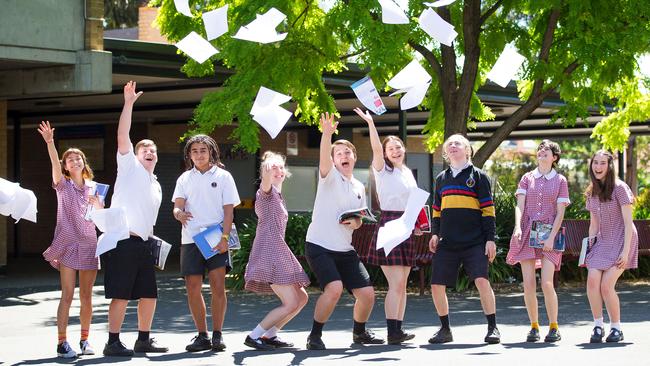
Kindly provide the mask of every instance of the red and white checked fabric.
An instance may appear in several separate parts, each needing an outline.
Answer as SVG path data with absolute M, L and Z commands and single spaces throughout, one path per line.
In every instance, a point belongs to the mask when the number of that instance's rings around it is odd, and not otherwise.
M 542 257 L 554 263 L 556 271 L 560 269 L 561 264 L 562 252 L 555 251 L 545 252 L 541 249 L 531 248 L 528 244 L 533 220 L 553 225 L 557 211 L 557 202 L 564 202 L 569 203 L 568 185 L 565 177 L 560 174 L 554 174 L 550 179 L 548 174 L 545 176 L 538 174 L 534 170 L 523 175 L 519 184 L 516 195 L 524 194 L 526 198 L 521 220 L 521 226 L 522 232 L 521 239 L 511 238 L 509 251 L 506 258 L 508 264 L 513 265 L 523 260 L 536 259 L 536 267 L 540 269 Z
M 284 285 L 297 285 L 305 287 L 309 285 L 310 281 L 299 262 L 289 248 L 285 241 L 285 232 L 288 219 L 288 213 L 280 193 L 273 185 L 270 193 L 265 193 L 260 189 L 256 193 L 255 211 L 258 217 L 258 221 L 255 237 L 245 272 L 245 288 L 250 291 L 261 293 L 272 293 L 271 284 Z
M 617 179 L 612 195 L 612 200 L 605 202 L 601 202 L 598 197 L 591 197 L 587 198 L 586 207 L 592 216 L 597 216 L 599 223 L 599 231 L 597 235 L 597 242 L 592 247 L 585 261 L 587 268 L 591 269 L 606 270 L 614 266 L 623 248 L 624 243 L 625 227 L 621 210 L 621 206 L 633 203 L 634 199 L 632 192 L 626 183 Z M 638 264 L 638 234 L 635 226 L 632 227 L 634 228 L 626 269 L 637 268 Z
M 72 180 L 63 177 L 59 183 L 53 186 L 57 194 L 57 222 L 52 243 L 42 255 L 53 267 L 58 269 L 61 264 L 67 267 L 78 270 L 96 270 L 100 267 L 98 260 L 95 256 L 97 239 L 94 222 L 85 220 L 84 216 L 88 205 L 88 195 L 91 188 L 87 185 L 79 189 Z

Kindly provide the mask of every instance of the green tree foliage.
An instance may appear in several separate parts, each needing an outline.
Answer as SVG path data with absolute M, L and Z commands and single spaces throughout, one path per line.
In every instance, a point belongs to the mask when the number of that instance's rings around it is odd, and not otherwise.
M 587 116 L 594 108 L 605 114 L 613 104 L 617 112 L 594 133 L 609 148 L 621 148 L 625 143 L 626 129 L 631 121 L 650 117 L 650 104 L 639 99 L 636 56 L 650 50 L 650 2 L 641 0 L 611 2 L 602 0 L 461 0 L 437 10 L 439 15 L 454 26 L 459 35 L 450 48 L 434 41 L 419 28 L 417 19 L 425 8 L 421 0 L 409 0 L 409 25 L 390 25 L 381 23 L 381 9 L 377 0 L 333 0 L 334 6 L 327 13 L 320 8 L 317 0 L 190 0 L 194 15 L 191 19 L 177 12 L 172 0 L 152 0 L 152 5 L 161 7 L 158 20 L 162 33 L 175 43 L 193 30 L 204 35 L 201 13 L 229 3 L 229 34 L 211 42 L 221 51 L 210 60 L 201 65 L 189 59 L 182 70 L 192 77 L 213 75 L 218 64 L 234 71 L 219 91 L 205 95 L 194 116 L 194 128 L 204 133 L 237 120 L 238 124 L 231 137 L 247 150 L 254 151 L 259 147 L 258 126 L 252 121 L 249 112 L 257 90 L 262 85 L 292 96 L 296 104 L 295 114 L 302 123 L 313 124 L 321 111 L 334 111 L 334 104 L 323 83 L 322 75 L 343 71 L 351 61 L 368 71 L 378 87 L 385 88 L 387 81 L 417 55 L 434 80 L 422 105 L 430 114 L 423 133 L 428 135 L 427 146 L 432 149 L 451 133 L 464 133 L 476 123 L 495 118 L 489 108 L 481 103 L 476 94 L 478 88 L 486 82 L 486 75 L 507 43 L 514 43 L 526 60 L 518 85 L 522 104 L 477 152 L 474 161 L 480 167 L 505 138 L 549 96 L 560 97 L 567 104 L 557 110 L 554 120 L 570 125 Z M 228 37 L 272 6 L 287 14 L 287 21 L 278 27 L 278 31 L 289 33 L 283 42 L 263 45 L 238 40 Z

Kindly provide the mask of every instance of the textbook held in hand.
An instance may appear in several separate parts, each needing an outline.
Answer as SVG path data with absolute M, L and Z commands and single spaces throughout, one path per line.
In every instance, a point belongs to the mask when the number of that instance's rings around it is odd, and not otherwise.
M 208 259 L 220 253 L 215 249 L 221 240 L 221 237 L 223 233 L 223 228 L 221 223 L 219 224 L 213 225 L 206 228 L 199 233 L 193 236 L 194 241 L 204 258 Z M 240 249 L 241 245 L 236 228 L 235 224 L 233 223 L 230 231 L 228 243 L 228 249 L 233 250 Z
M 544 240 L 548 239 L 552 230 L 552 225 L 543 223 L 538 221 L 533 221 L 531 228 L 529 242 L 529 247 L 541 249 L 544 247 L 543 242 Z M 564 252 L 566 243 L 565 227 L 561 227 L 555 237 L 555 241 L 553 246 L 553 250 L 561 252 Z
M 99 183 L 95 183 L 94 187 L 91 187 L 89 195 L 95 195 L 99 197 L 100 202 L 104 203 L 110 186 L 111 185 Z M 95 209 L 92 204 L 88 204 L 85 215 L 85 220 L 91 221 L 91 214 Z
M 362 207 L 364 208 L 353 209 L 342 212 L 338 217 L 339 224 L 351 218 L 359 218 L 366 221 L 371 222 L 377 222 L 376 218 L 375 218 L 371 212 L 367 207 Z

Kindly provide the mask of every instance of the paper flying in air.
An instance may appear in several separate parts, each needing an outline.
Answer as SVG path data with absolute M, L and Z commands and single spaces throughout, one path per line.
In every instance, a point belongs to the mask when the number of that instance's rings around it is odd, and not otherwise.
M 409 24 L 409 18 L 407 17 L 405 9 L 399 6 L 395 1 L 391 0 L 378 0 L 381 7 L 382 13 L 382 22 L 388 24 Z
M 259 123 L 269 134 L 274 140 L 288 121 L 292 114 L 291 112 L 279 106 L 287 102 L 292 98 L 290 96 L 279 93 L 262 86 L 259 90 L 251 110 L 250 113 L 255 121 Z
M 202 17 L 204 22 L 205 27 L 208 41 L 215 39 L 226 33 L 228 30 L 227 13 L 228 9 L 228 5 L 224 6 L 206 13 L 203 13 Z
M 383 248 L 386 256 L 396 247 L 410 236 L 414 229 L 418 215 L 428 200 L 429 192 L 416 187 L 410 189 L 409 196 L 405 210 L 400 218 L 387 222 L 383 227 L 379 228 L 378 233 L 376 246 L 377 250 Z
M 177 11 L 189 17 L 192 17 L 191 11 L 189 5 L 189 1 L 187 0 L 174 0 L 175 8 L 176 6 Z
M 389 79 L 388 85 L 392 88 L 397 90 L 390 95 L 406 93 L 400 100 L 400 108 L 403 110 L 409 109 L 417 106 L 421 103 L 430 85 L 432 78 L 420 64 L 418 60 L 413 60 L 403 69 L 390 80 Z
M 118 241 L 128 238 L 129 234 L 128 224 L 125 211 L 123 207 L 112 207 L 99 210 L 96 210 L 91 213 L 91 218 L 92 220 L 99 230 L 103 232 L 98 239 L 98 241 L 95 256 L 98 257 L 102 254 L 115 248 Z
M 505 88 L 514 77 L 525 60 L 525 59 L 516 49 L 513 44 L 507 44 L 494 65 L 487 75 L 488 78 L 495 83 L 503 88 Z
M 376 88 L 371 78 L 367 76 L 362 79 L 352 84 L 351 87 L 356 96 L 367 109 L 371 110 L 374 114 L 380 115 L 387 111 Z
M 11 216 L 17 222 L 24 219 L 34 222 L 37 222 L 36 213 L 37 215 L 37 201 L 36 197 L 32 191 L 21 187 L 18 183 L 14 183 L 1 178 L 0 179 L 0 214 L 7 216 Z
M 420 27 L 430 36 L 437 41 L 447 46 L 451 47 L 451 44 L 458 34 L 454 29 L 453 25 L 449 24 L 438 15 L 435 11 L 430 8 L 426 8 L 422 13 L 419 19 Z
M 203 38 L 198 34 L 193 31 L 175 45 L 175 46 L 185 53 L 190 57 L 199 63 L 203 63 L 219 51 L 208 41 Z
M 255 20 L 248 24 L 241 27 L 233 37 L 239 39 L 266 44 L 283 40 L 287 37 L 287 33 L 278 34 L 275 29 L 287 16 L 275 8 L 271 8 L 264 14 L 258 14 Z
M 440 0 L 432 3 L 426 2 L 422 3 L 425 5 L 429 7 L 440 7 L 444 6 L 449 5 L 455 2 L 457 0 Z

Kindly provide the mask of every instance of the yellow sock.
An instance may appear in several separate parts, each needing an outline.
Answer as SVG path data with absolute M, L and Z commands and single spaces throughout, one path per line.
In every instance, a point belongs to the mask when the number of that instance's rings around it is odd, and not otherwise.
M 550 329 L 554 329 L 558 330 L 559 328 L 558 323 L 556 322 L 552 322 L 549 327 Z
M 531 328 L 533 328 L 539 330 L 539 323 L 537 322 L 531 322 Z

